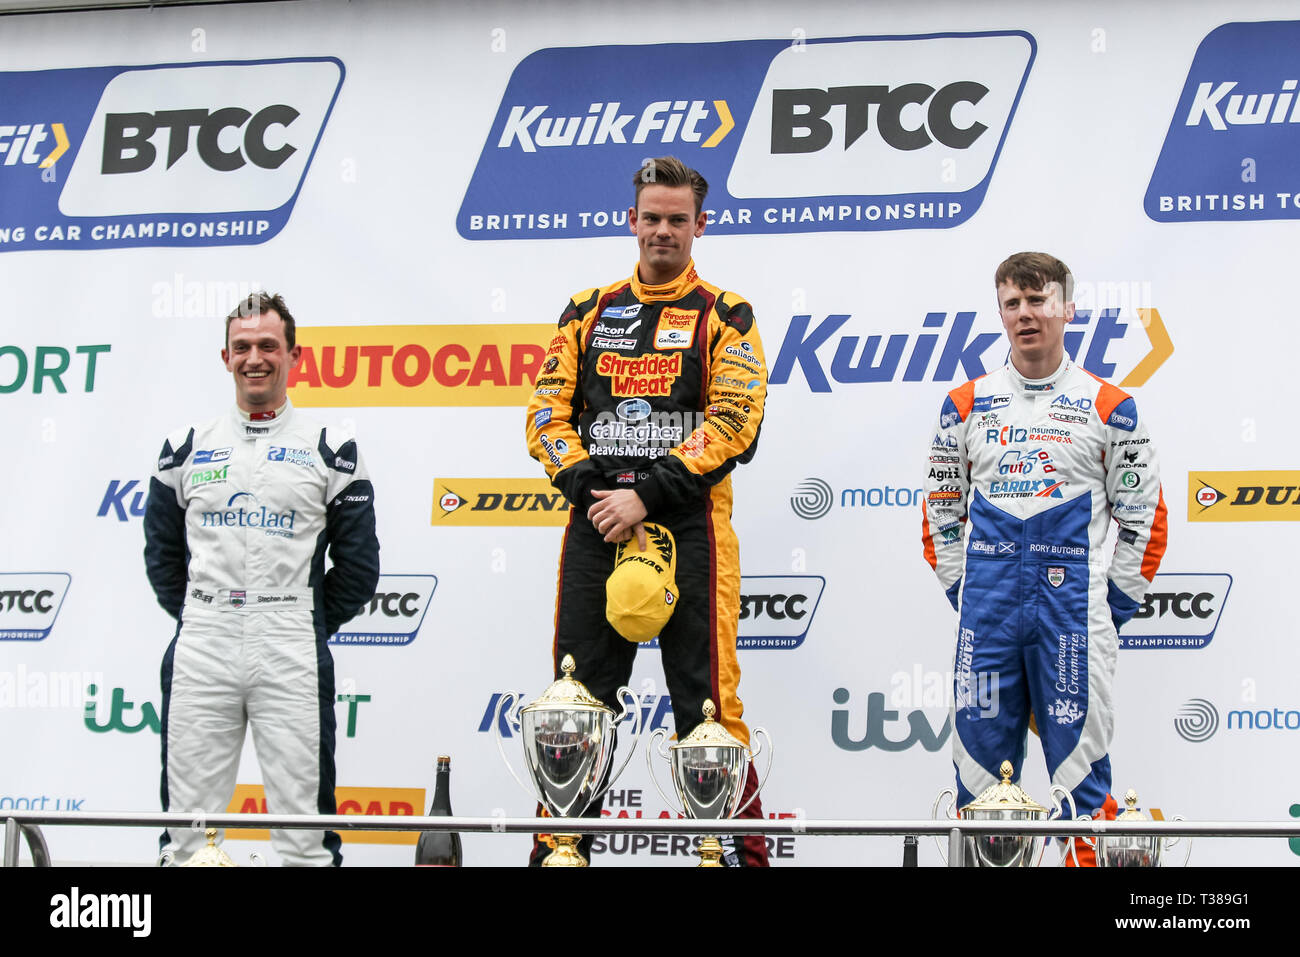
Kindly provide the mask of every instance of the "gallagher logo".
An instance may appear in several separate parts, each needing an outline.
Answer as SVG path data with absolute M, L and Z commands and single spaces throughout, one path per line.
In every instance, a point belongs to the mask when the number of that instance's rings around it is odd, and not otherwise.
M 464 478 L 448 479 L 436 478 L 431 524 L 435 526 L 565 526 L 569 516 L 569 502 L 545 479 L 486 479 Z
M 276 235 L 288 220 L 345 74 L 341 62 L 332 58 L 295 58 L 278 60 L 56 70 L 0 75 L 0 205 L 7 213 L 0 231 L 0 250 L 237 245 L 261 243 Z
M 1188 520 L 1203 522 L 1300 521 L 1300 471 L 1275 471 L 1189 472 L 1188 501 Z
M 298 338 L 303 344 L 302 359 L 288 377 L 289 395 L 295 404 L 303 407 L 450 406 L 525 406 L 546 354 L 544 343 L 553 332 L 553 325 L 482 324 L 478 325 L 312 327 L 299 328 Z
M 1203 648 L 1213 639 L 1232 583 L 1232 577 L 1225 573 L 1202 573 L 1182 574 L 1158 573 L 1136 614 L 1121 630 L 1119 642 L 1121 648 Z
M 928 312 L 921 321 L 921 332 L 892 332 L 871 328 L 850 334 L 837 335 L 853 318 L 852 314 L 832 314 L 816 321 L 812 315 L 793 315 L 771 371 L 769 385 L 787 385 L 798 368 L 812 393 L 833 392 L 832 382 L 847 385 L 902 382 L 950 382 L 977 378 L 1003 362 L 1007 351 L 1001 331 L 976 331 L 976 311 L 958 311 L 949 319 L 948 312 Z M 1143 385 L 1175 350 L 1158 310 L 1151 308 L 1116 308 L 1095 310 L 1078 308 L 1064 338 L 1065 352 L 1088 371 L 1126 389 Z M 987 328 L 1000 329 L 1000 323 L 994 319 Z M 1119 321 L 1126 312 L 1130 315 L 1129 321 Z
M 1300 170 L 1294 161 L 1300 145 L 1300 21 L 1227 23 L 1210 32 L 1198 46 L 1145 196 L 1144 210 L 1152 220 L 1163 222 L 1300 219 Z
M 671 152 L 706 175 L 713 185 L 708 212 L 711 231 L 732 234 L 948 228 L 968 220 L 981 205 L 1035 55 L 1035 42 L 1027 32 L 1008 32 L 804 40 L 750 40 L 716 43 L 550 48 L 532 53 L 517 66 L 504 93 L 457 218 L 457 230 L 466 239 L 508 239 L 622 235 L 627 231 L 628 176 L 649 157 Z
M 437 578 L 432 575 L 410 574 L 386 574 L 381 576 L 375 594 L 359 615 L 351 620 L 328 641 L 331 645 L 407 645 L 415 640 L 437 586 Z
M 70 584 L 70 574 L 56 573 L 0 573 L 0 640 L 33 641 L 43 640 L 50 634 Z

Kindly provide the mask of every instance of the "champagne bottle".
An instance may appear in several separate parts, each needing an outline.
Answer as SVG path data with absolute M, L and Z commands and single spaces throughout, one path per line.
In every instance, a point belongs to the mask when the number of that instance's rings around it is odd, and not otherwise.
M 458 867 L 462 865 L 461 837 L 457 832 L 438 830 L 421 832 L 417 845 L 415 862 L 417 866 L 447 866 Z M 452 816 L 450 797 L 450 757 L 438 756 L 437 764 L 435 794 L 427 816 Z

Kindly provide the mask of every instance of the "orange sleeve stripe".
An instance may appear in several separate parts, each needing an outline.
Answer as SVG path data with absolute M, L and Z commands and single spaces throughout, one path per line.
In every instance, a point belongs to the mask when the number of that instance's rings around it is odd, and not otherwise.
M 937 555 L 933 543 L 933 538 L 931 534 L 924 503 L 922 509 L 922 529 L 924 552 L 924 556 L 931 568 L 937 570 Z
M 1167 511 L 1163 498 L 1163 491 L 1161 490 L 1158 503 L 1147 546 L 1144 553 L 1141 569 L 1141 575 L 1148 581 L 1152 581 L 1157 572 L 1166 549 L 1167 543 Z
M 967 419 L 973 406 L 975 384 L 973 380 L 949 392 L 949 396 L 953 402 L 963 422 Z
M 1106 424 L 1109 420 L 1111 415 L 1118 406 L 1130 396 L 1122 390 L 1106 382 L 1101 381 L 1096 401 L 1096 407 L 1101 423 Z

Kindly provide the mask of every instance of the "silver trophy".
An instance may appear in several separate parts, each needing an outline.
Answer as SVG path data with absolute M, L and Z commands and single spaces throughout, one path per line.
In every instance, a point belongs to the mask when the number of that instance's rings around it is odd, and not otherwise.
M 1163 850 L 1175 846 L 1182 838 L 1162 838 L 1157 835 L 1098 834 L 1094 840 L 1087 837 L 1080 838 L 1095 850 L 1096 859 L 1098 867 L 1160 867 Z M 1116 821 L 1149 822 L 1152 818 L 1137 808 L 1138 797 L 1134 789 L 1128 789 L 1125 798 L 1126 810 L 1117 816 Z M 1191 847 L 1191 837 L 1186 837 L 1185 855 L 1181 866 L 1186 866 L 1190 857 Z M 1076 819 L 1085 822 L 1090 822 L 1094 819 L 1085 815 Z M 1074 843 L 1071 841 L 1071 854 L 1075 854 Z M 1174 817 L 1174 821 L 1182 821 L 1182 817 Z
M 707 698 L 703 705 L 704 720 L 683 740 L 664 750 L 665 728 L 655 731 L 646 754 L 650 777 L 665 802 L 672 806 L 678 805 L 689 818 L 700 820 L 717 820 L 733 818 L 757 798 L 771 772 L 773 749 L 770 734 L 758 727 L 752 734 L 767 739 L 768 765 L 755 792 L 743 806 L 739 805 L 752 760 L 761 753 L 761 745 L 752 751 L 715 721 L 716 706 Z M 700 867 L 720 867 L 723 850 L 717 837 L 707 835 L 699 845 Z M 678 800 L 674 802 L 663 790 L 656 776 L 653 755 L 655 750 L 668 762 Z
M 552 817 L 577 817 L 614 784 L 634 753 L 641 734 L 640 699 L 627 687 L 619 688 L 618 701 L 630 698 L 633 706 L 618 714 L 591 695 L 584 685 L 571 676 L 576 667 L 572 656 L 566 655 L 560 665 L 564 676 L 554 682 L 540 698 L 520 710 L 518 716 L 526 763 L 533 788 L 528 787 L 515 771 L 502 746 L 501 719 L 520 699 L 514 692 L 503 692 L 497 714 L 497 745 L 503 761 L 521 787 L 541 803 Z M 577 848 L 580 834 L 553 834 L 555 849 L 544 861 L 542 866 L 586 866 L 588 862 Z M 614 728 L 630 714 L 636 715 L 635 730 L 624 761 L 601 788 L 612 761 L 615 741 Z
M 1071 819 L 1076 816 L 1074 802 L 1068 791 L 1059 785 L 1051 785 L 1050 792 L 1054 807 L 1051 812 L 1035 802 L 1017 785 L 1011 781 L 1013 767 L 1009 761 L 1004 761 L 999 768 L 1002 781 L 989 786 L 980 796 L 960 810 L 960 818 L 968 820 L 999 821 L 1035 821 L 1062 818 L 1065 804 L 1069 805 Z M 970 866 L 997 867 L 1039 867 L 1050 837 L 1036 838 L 1029 834 L 979 834 L 965 837 L 966 863 Z M 955 819 L 952 811 L 957 796 L 955 788 L 947 788 L 939 793 L 932 810 L 932 818 L 940 821 L 939 811 L 946 795 L 949 799 L 944 811 L 946 819 Z M 942 842 L 939 853 L 946 859 Z

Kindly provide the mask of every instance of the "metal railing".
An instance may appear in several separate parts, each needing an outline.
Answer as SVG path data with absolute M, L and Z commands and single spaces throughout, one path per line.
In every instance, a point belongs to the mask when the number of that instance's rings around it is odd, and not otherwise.
M 49 866 L 51 861 L 40 826 L 86 826 L 263 829 L 274 828 L 385 831 L 451 831 L 512 834 L 545 832 L 598 834 L 653 833 L 696 835 L 892 836 L 929 835 L 948 838 L 949 866 L 962 866 L 964 836 L 982 834 L 1030 834 L 1041 837 L 1064 837 L 1081 835 L 1187 837 L 1300 838 L 1300 821 L 1231 822 L 1227 821 L 1079 821 L 873 820 L 739 819 L 732 820 L 458 817 L 333 815 L 327 816 L 226 813 L 138 812 L 5 811 L 4 867 L 18 865 L 21 838 L 26 837 L 35 866 Z

